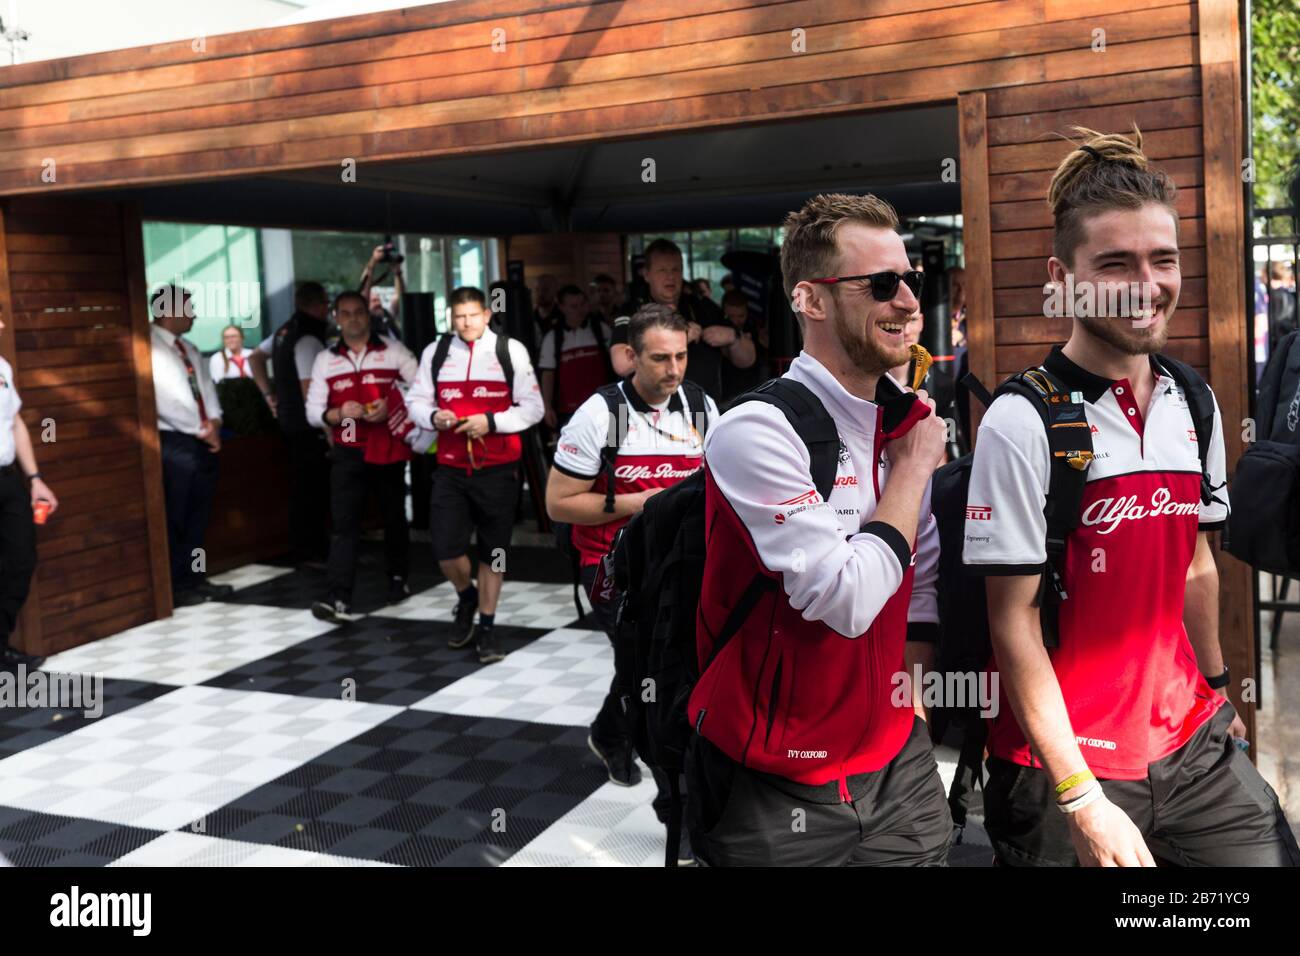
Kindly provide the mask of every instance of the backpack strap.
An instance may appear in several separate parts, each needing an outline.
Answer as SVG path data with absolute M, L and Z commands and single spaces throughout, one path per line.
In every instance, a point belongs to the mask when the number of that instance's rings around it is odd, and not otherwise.
M 616 378 L 609 352 L 609 347 L 605 340 L 601 327 L 604 321 L 598 313 L 588 318 L 608 378 L 612 380 Z
M 1159 353 L 1155 360 L 1169 372 L 1176 384 L 1184 390 L 1194 425 L 1202 474 L 1200 494 L 1202 505 L 1208 506 L 1213 500 L 1213 493 L 1219 489 L 1214 486 L 1208 471 L 1207 459 L 1212 441 L 1215 405 L 1211 390 L 1194 368 L 1178 360 Z
M 495 355 L 502 369 L 510 398 L 513 405 L 513 391 L 514 367 L 509 348 L 510 338 L 504 334 L 498 334 L 495 347 Z
M 1065 541 L 1078 524 L 1086 482 L 1086 471 L 1093 458 L 1091 431 L 1086 415 L 1082 393 L 1068 389 L 1059 379 L 1040 366 L 1014 375 L 998 388 L 995 396 L 1007 393 L 1019 394 L 1027 398 L 1043 420 L 1049 444 L 1049 484 L 1044 511 L 1046 526 L 1046 565 L 1037 600 L 1041 610 L 1044 644 L 1048 647 L 1058 647 L 1057 609 L 1069 597 L 1064 586 Z
M 782 411 L 792 427 L 806 446 L 810 456 L 810 470 L 814 485 L 823 500 L 828 500 L 834 485 L 838 464 L 840 441 L 835 422 L 821 401 L 804 385 L 789 378 L 782 377 L 770 380 L 738 398 L 732 407 L 748 401 L 761 401 L 775 406 Z
M 688 422 L 692 422 L 692 415 L 699 424 L 698 431 L 702 440 L 707 433 L 709 421 L 707 412 L 708 408 L 706 392 L 698 383 L 684 379 L 681 384 L 680 389 L 684 394 L 686 407 L 685 414 Z
M 626 421 L 626 413 L 620 413 L 620 409 L 627 407 L 627 399 L 617 382 L 600 387 L 597 392 L 605 401 L 609 414 L 609 430 L 604 444 L 601 449 L 601 457 L 605 470 L 606 484 L 604 510 L 605 514 L 614 514 L 615 490 L 615 464 L 620 446 L 618 431 L 621 424 Z
M 441 335 L 436 346 L 430 362 L 431 381 L 436 393 L 439 372 L 447 357 L 452 343 L 453 333 L 448 332 Z

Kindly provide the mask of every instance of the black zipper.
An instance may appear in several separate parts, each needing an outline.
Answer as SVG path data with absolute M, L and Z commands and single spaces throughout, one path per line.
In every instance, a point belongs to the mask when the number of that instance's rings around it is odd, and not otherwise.
M 780 654 L 774 671 L 769 701 L 769 709 L 764 744 L 764 749 L 767 749 L 770 742 L 770 738 L 779 704 L 783 661 L 783 654 Z

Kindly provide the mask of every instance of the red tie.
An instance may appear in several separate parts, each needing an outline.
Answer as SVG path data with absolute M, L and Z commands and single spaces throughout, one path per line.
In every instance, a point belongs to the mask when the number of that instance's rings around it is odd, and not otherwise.
M 186 369 L 190 388 L 197 403 L 202 423 L 206 422 L 208 418 L 194 367 L 179 337 L 176 337 L 175 343 Z

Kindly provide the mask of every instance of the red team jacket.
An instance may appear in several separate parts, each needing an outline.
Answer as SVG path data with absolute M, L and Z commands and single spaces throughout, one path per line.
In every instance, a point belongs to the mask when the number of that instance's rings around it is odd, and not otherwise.
M 447 409 L 459 417 L 488 412 L 494 413 L 496 429 L 470 444 L 464 436 L 451 430 L 438 432 L 438 465 L 468 470 L 511 463 L 520 459 L 522 448 L 519 433 L 542 419 L 544 407 L 527 350 L 521 342 L 509 341 L 510 358 L 514 366 L 514 383 L 506 383 L 504 370 L 495 355 L 497 335 L 489 328 L 475 342 L 467 342 L 455 335 L 435 385 L 431 378 L 430 367 L 437 340 L 429 344 L 422 353 L 414 383 L 407 397 L 408 411 L 415 422 L 423 428 L 432 428 L 432 416 L 439 409 Z
M 371 335 L 371 340 L 358 358 L 344 341 L 319 353 L 314 361 L 306 403 L 306 420 L 315 427 L 324 427 L 323 415 L 328 409 L 337 408 L 350 401 L 366 404 L 385 397 L 391 409 L 402 401 L 395 384 L 399 381 L 410 383 L 415 377 L 415 358 L 400 342 Z M 330 426 L 333 442 L 344 447 L 363 449 L 365 462 L 372 464 L 390 464 L 411 458 L 410 447 L 390 431 L 387 421 L 371 423 L 359 419 L 351 426 Z
M 806 448 L 778 408 L 751 402 L 730 410 L 710 432 L 706 446 L 706 561 L 697 628 L 700 667 L 708 665 L 690 697 L 688 712 L 695 729 L 735 762 L 803 784 L 820 785 L 838 780 L 841 799 L 848 800 L 847 776 L 881 769 L 902 750 L 915 720 L 909 694 L 905 707 L 893 704 L 909 626 L 935 626 L 938 617 L 934 591 L 939 542 L 925 493 L 915 547 L 893 527 L 871 520 L 890 471 L 884 441 L 904 432 L 928 410 L 905 402 L 888 410 L 848 394 L 821 364 L 804 352 L 786 374 L 813 390 L 835 419 L 843 447 L 830 500 L 823 500 L 813 487 Z M 757 573 L 776 582 L 711 664 L 714 639 L 747 584 Z M 885 376 L 878 389 L 882 401 L 901 397 L 901 391 Z M 900 407 L 906 409 L 899 422 L 889 420 Z

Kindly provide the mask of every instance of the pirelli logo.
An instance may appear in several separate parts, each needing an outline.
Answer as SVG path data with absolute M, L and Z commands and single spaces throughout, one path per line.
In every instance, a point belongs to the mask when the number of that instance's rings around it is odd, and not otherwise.
M 966 519 L 978 521 L 983 520 L 991 520 L 992 509 L 991 506 L 972 505 L 967 505 L 966 510 Z

